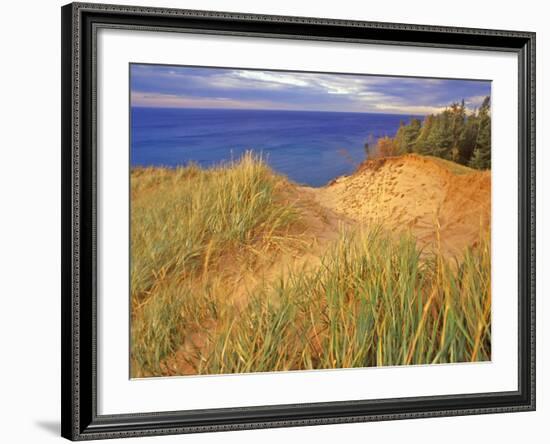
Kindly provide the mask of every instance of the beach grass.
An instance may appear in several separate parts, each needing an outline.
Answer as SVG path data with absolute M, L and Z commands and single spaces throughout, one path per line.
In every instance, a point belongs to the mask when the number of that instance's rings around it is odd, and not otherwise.
M 244 311 L 222 324 L 211 351 L 199 361 L 198 373 L 239 373 L 257 371 L 276 371 L 463 362 L 491 360 L 491 333 L 490 253 L 487 236 L 479 248 L 467 250 L 461 264 L 450 262 L 438 253 L 423 258 L 413 238 L 405 235 L 397 239 L 380 229 L 344 233 L 322 260 L 322 264 L 316 271 L 308 273 L 297 272 L 254 295 Z
M 236 266 L 251 266 L 258 256 L 283 248 L 297 238 L 290 231 L 297 226 L 298 215 L 292 206 L 277 199 L 278 189 L 283 183 L 283 179 L 273 174 L 260 157 L 247 153 L 239 161 L 204 170 L 194 165 L 175 169 L 149 168 L 133 169 L 131 176 L 131 285 L 132 325 L 132 356 L 139 368 L 157 371 L 160 360 L 178 347 L 187 329 L 200 327 L 201 320 L 215 318 L 216 307 L 211 301 L 212 276 L 221 276 Z
M 158 376 L 176 374 L 211 374 L 484 361 L 491 359 L 491 331 L 490 240 L 488 232 L 481 232 L 477 246 L 466 249 L 459 258 L 448 258 L 438 246 L 422 252 L 411 233 L 389 233 L 381 226 L 357 226 L 342 228 L 313 268 L 290 266 L 286 272 L 245 286 L 242 281 L 253 280 L 258 268 L 284 251 L 300 254 L 305 227 L 299 211 L 285 196 L 286 179 L 273 173 L 261 159 L 249 153 L 238 161 L 206 170 L 193 166 L 175 169 L 147 168 L 132 170 L 131 249 L 131 368 L 133 377 Z

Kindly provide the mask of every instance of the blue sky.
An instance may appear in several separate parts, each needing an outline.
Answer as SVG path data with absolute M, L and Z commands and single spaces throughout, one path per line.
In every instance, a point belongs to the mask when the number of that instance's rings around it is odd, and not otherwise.
M 491 82 L 484 81 L 396 77 L 365 75 L 332 74 L 215 68 L 201 68 L 177 66 L 132 64 L 131 69 L 131 106 L 185 108 L 223 108 L 301 110 L 347 112 L 368 112 L 402 114 L 424 114 L 437 113 L 453 102 L 464 99 L 467 107 L 472 110 L 480 105 L 484 96 L 490 95 Z

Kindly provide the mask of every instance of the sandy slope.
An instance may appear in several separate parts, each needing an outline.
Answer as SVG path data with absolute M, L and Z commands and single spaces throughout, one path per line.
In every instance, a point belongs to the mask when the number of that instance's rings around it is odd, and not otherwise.
M 289 234 L 299 236 L 300 241 L 287 250 L 265 255 L 260 255 L 252 268 L 237 268 L 231 271 L 231 265 L 238 266 L 238 261 L 232 264 L 227 264 L 228 274 L 226 284 L 231 290 L 231 296 L 227 301 L 237 309 L 236 313 L 240 312 L 248 303 L 251 295 L 259 288 L 264 287 L 266 282 L 274 284 L 281 279 L 287 279 L 289 273 L 299 270 L 303 272 L 317 268 L 320 264 L 321 258 L 331 243 L 338 238 L 338 234 L 343 227 L 354 225 L 353 221 L 318 202 L 315 190 L 297 186 L 291 183 L 286 183 L 281 191 L 281 199 L 285 200 L 299 212 L 301 223 L 296 233 Z M 217 329 L 214 321 L 202 331 L 195 331 L 187 335 L 183 343 L 175 352 L 161 363 L 162 372 L 166 375 L 182 375 L 197 374 L 195 369 L 198 364 L 198 351 L 207 355 L 207 340 L 209 335 Z
M 327 186 L 319 188 L 302 187 L 286 182 L 280 196 L 299 211 L 302 224 L 298 232 L 301 242 L 294 247 L 273 255 L 261 255 L 252 269 L 236 269 L 228 275 L 226 284 L 231 288 L 231 304 L 241 310 L 249 302 L 249 295 L 267 282 L 275 283 L 278 279 L 285 279 L 290 272 L 305 271 L 318 267 L 324 253 L 337 238 L 342 228 L 349 228 L 361 224 L 382 224 L 384 228 L 396 232 L 410 229 L 422 247 L 432 248 L 437 242 L 438 223 L 442 252 L 450 256 L 458 255 L 465 247 L 474 245 L 481 229 L 487 229 L 490 223 L 491 189 L 490 172 L 481 172 L 433 158 L 411 155 L 364 162 L 353 175 L 338 178 Z M 191 333 L 176 352 L 162 363 L 163 374 L 170 375 L 194 374 L 198 350 L 206 353 L 208 335 L 217 329 L 213 322 L 209 328 Z
M 410 229 L 422 246 L 433 245 L 439 231 L 442 251 L 447 254 L 454 255 L 462 251 L 464 247 L 474 245 L 481 229 L 487 229 L 490 223 L 491 195 L 491 180 L 490 171 L 476 171 L 434 158 L 412 155 L 367 161 L 352 175 L 341 177 L 324 187 L 315 189 L 305 187 L 305 191 L 312 192 L 320 205 L 359 223 L 374 224 L 381 224 L 386 228 L 395 232 Z

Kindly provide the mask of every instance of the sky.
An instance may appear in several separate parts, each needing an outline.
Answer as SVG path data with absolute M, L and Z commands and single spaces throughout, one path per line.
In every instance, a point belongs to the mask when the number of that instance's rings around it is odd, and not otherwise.
M 360 75 L 336 74 L 217 68 L 132 64 L 130 70 L 131 105 L 139 107 L 182 108 L 223 108 L 246 109 L 324 111 L 341 112 L 360 112 L 425 115 L 439 112 L 452 103 L 464 99 L 466 107 L 471 110 L 479 106 L 485 96 L 490 95 L 491 82 L 487 81 Z

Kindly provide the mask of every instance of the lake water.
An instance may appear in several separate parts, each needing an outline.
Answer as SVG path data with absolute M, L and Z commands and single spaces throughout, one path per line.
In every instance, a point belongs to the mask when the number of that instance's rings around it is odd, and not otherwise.
M 194 161 L 203 167 L 208 167 L 238 158 L 247 150 L 253 150 L 261 154 L 274 170 L 287 176 L 295 182 L 312 186 L 320 186 L 341 175 L 350 174 L 365 157 L 364 145 L 370 137 L 375 139 L 385 136 L 394 136 L 401 121 L 408 122 L 413 116 L 384 114 L 256 110 L 135 108 L 131 108 L 131 166 L 163 166 L 174 167 Z

